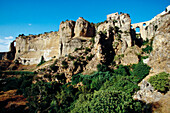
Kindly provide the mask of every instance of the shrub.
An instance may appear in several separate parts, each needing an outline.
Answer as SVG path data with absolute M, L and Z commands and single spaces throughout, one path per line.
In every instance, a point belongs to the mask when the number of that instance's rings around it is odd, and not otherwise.
M 152 50 L 152 46 L 147 45 L 147 47 L 142 49 L 143 52 L 150 53 Z
M 72 85 L 76 85 L 77 83 L 81 82 L 81 76 L 78 74 L 74 75 L 72 77 Z
M 90 54 L 90 56 L 86 56 L 86 59 L 90 61 L 94 56 L 95 55 Z
M 102 64 L 103 65 L 99 64 L 97 66 L 97 70 L 100 71 L 104 72 L 108 70 L 108 67 L 106 65 Z
M 163 93 L 167 93 L 165 92 L 169 91 L 170 87 L 170 78 L 169 80 L 170 74 L 163 72 L 161 73 L 160 73 L 154 76 L 150 77 L 149 81 L 154 88 L 159 91 Z
M 95 42 L 95 37 L 92 37 L 90 41 L 91 41 L 93 45 L 91 46 L 94 46 Z
M 149 40 L 147 39 L 145 40 L 144 40 L 142 45 L 146 45 L 149 44 Z
M 145 76 L 149 74 L 150 68 L 150 67 L 142 62 L 140 62 L 132 67 L 135 69 L 133 69 L 133 73 L 131 73 L 135 76 L 139 77 L 139 81 L 145 77 Z
M 69 54 L 68 57 L 69 59 L 74 60 L 74 57 Z
M 119 69 L 114 70 L 114 73 L 118 75 L 125 76 L 130 75 L 130 70 L 128 66 L 119 65 L 118 68 Z
M 58 60 L 54 60 L 56 61 L 49 67 L 55 72 L 57 72 L 58 68 L 59 67 L 54 65 L 56 64 Z
M 68 68 L 68 64 L 65 60 L 61 62 L 63 63 L 62 64 L 63 68 Z
M 58 74 L 54 76 L 57 77 L 58 80 L 63 83 L 66 83 L 66 78 L 64 73 L 60 73 L 62 74 Z
M 112 90 L 101 90 L 96 92 L 92 95 L 90 94 L 84 95 L 80 95 L 79 98 L 75 104 L 74 103 L 75 107 L 72 111 L 71 109 L 71 113 L 84 112 L 94 112 L 92 113 L 99 112 L 116 113 L 120 112 L 123 113 L 141 112 L 142 112 L 142 103 L 140 102 L 134 101 L 132 98 L 132 96 L 124 92 Z

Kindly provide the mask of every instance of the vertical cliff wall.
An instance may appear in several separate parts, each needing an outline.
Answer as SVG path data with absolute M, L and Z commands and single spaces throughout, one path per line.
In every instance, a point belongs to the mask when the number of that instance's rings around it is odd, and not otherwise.
M 47 33 L 39 35 L 38 35 L 20 36 L 16 38 L 16 52 L 15 59 L 18 60 L 19 60 L 19 62 L 25 65 L 38 64 L 40 62 L 42 55 L 46 61 L 50 60 L 52 57 L 56 57 L 58 56 L 58 52 L 59 36 L 58 32 L 50 32 L 52 33 Z

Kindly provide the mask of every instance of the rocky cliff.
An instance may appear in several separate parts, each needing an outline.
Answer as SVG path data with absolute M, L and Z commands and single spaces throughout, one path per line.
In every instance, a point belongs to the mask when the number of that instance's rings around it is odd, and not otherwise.
M 167 10 L 153 18 L 152 20 L 140 23 L 135 24 L 131 24 L 131 20 L 129 15 L 124 13 L 120 14 L 117 13 L 109 14 L 104 22 L 99 23 L 95 24 L 89 22 L 80 16 L 76 21 L 68 20 L 64 22 L 61 22 L 58 32 L 52 32 L 38 35 L 20 36 L 16 38 L 16 47 L 15 60 L 18 60 L 21 64 L 28 65 L 37 64 L 40 62 L 42 55 L 46 62 L 47 61 L 55 57 L 58 58 L 67 56 L 72 53 L 76 53 L 75 51 L 76 49 L 91 48 L 91 54 L 95 56 L 88 63 L 86 68 L 85 66 L 85 70 L 92 69 L 99 63 L 103 63 L 108 64 L 113 63 L 126 65 L 135 64 L 139 62 L 141 56 L 150 57 L 144 60 L 144 62 L 151 66 L 153 71 L 161 70 L 169 72 L 169 45 L 170 36 L 169 31 L 169 10 Z M 152 49 L 151 53 L 143 52 L 143 49 L 146 49 L 147 45 L 143 45 L 144 41 L 148 41 L 151 45 Z M 140 33 L 136 33 L 135 31 L 137 27 L 140 27 Z
M 38 64 L 40 61 L 42 56 L 44 57 L 45 61 L 47 61 L 51 59 L 53 57 L 57 57 L 58 54 L 59 36 L 58 32 L 50 32 L 52 33 L 47 33 L 38 35 L 20 36 L 16 38 L 16 49 L 15 60 L 17 60 L 21 63 L 25 65 L 27 65 Z

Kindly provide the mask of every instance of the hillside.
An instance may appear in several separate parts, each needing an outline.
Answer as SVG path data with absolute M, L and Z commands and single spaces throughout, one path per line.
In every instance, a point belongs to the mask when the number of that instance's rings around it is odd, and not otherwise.
M 15 107 L 22 112 L 69 112 L 73 113 L 82 112 L 141 112 L 169 112 L 167 107 L 163 106 L 167 104 L 162 104 L 162 101 L 169 99 L 170 79 L 169 49 L 170 41 L 170 12 L 168 6 L 166 10 L 149 21 L 139 23 L 131 24 L 131 19 L 129 14 L 123 13 L 117 13 L 109 14 L 104 22 L 94 24 L 89 22 L 82 17 L 80 17 L 75 21 L 70 20 L 62 21 L 60 24 L 59 31 L 46 33 L 42 34 L 25 36 L 24 34 L 20 34 L 11 44 L 9 52 L 4 53 L 0 53 L 0 82 L 1 84 L 0 91 L 5 91 L 17 89 L 14 95 L 19 96 L 23 95 L 22 99 L 27 98 L 27 106 L 24 102 L 24 108 Z M 12 107 L 10 108 L 0 108 L 4 112 L 11 112 Z M 136 32 L 136 28 L 140 28 L 140 32 Z M 158 103 L 162 106 L 160 107 L 157 103 Z M 165 103 L 169 104 L 166 100 Z

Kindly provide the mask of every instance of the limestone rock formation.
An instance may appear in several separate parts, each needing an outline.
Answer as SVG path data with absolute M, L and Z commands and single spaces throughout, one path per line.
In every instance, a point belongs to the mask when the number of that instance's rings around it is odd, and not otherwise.
M 57 57 L 58 53 L 59 36 L 58 32 L 50 32 L 52 33 L 47 33 L 39 35 L 38 35 L 20 36 L 16 38 L 16 49 L 15 60 L 17 60 L 21 63 L 25 65 L 29 65 L 41 63 L 40 62 L 42 55 L 47 62 L 49 60 L 53 57 Z
M 150 103 L 159 101 L 163 96 L 160 92 L 154 91 L 154 89 L 149 82 L 143 80 L 141 86 L 140 85 L 140 90 L 135 94 L 133 98 L 136 100 L 141 100 L 147 103 Z
M 139 47 L 135 46 L 134 47 L 128 48 L 126 50 L 124 54 L 124 56 L 121 61 L 121 64 L 125 65 L 136 64 L 139 62 L 138 55 L 139 54 L 141 53 L 141 49 Z
M 80 48 L 81 46 L 82 45 L 80 40 L 75 38 L 73 39 L 74 34 L 75 22 L 76 21 L 65 21 L 67 22 L 63 22 L 60 24 L 59 33 L 60 33 L 59 46 L 58 51 L 59 49 L 59 57 L 62 56 L 63 56 L 67 55 L 75 50 L 75 48 Z
M 81 17 L 78 18 L 80 19 L 77 19 L 74 31 L 75 35 L 75 37 L 93 37 L 95 34 L 95 28 L 93 24 L 91 24 L 87 21 Z
M 158 25 L 157 32 L 156 30 L 155 37 L 153 39 L 153 45 L 152 43 L 153 50 L 150 55 L 149 58 L 148 65 L 151 66 L 153 71 L 155 72 L 164 71 L 170 73 L 170 58 L 169 60 L 170 55 L 170 51 L 169 47 L 170 43 L 170 22 L 169 17 L 170 19 L 170 14 L 166 14 L 168 15 L 165 15 L 158 20 L 162 20 L 161 21 Z
M 100 25 L 99 26 L 97 29 L 98 33 L 100 31 L 107 31 L 107 32 L 111 30 L 112 32 L 113 30 L 115 36 L 115 34 L 119 34 L 120 35 L 116 37 L 121 38 L 121 40 L 123 40 L 127 43 L 127 47 L 131 47 L 132 45 L 132 41 L 130 33 L 131 25 L 131 20 L 129 15 L 127 14 L 120 14 L 120 15 L 117 13 L 112 13 L 114 14 L 107 15 L 107 21 L 103 23 Z

